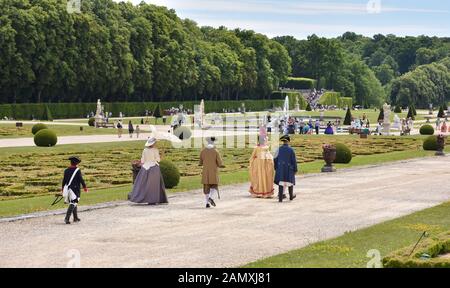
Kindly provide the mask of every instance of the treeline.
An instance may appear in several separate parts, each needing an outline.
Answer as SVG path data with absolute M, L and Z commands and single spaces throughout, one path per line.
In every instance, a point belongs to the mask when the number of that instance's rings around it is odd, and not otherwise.
M 136 6 L 129 3 L 117 3 L 110 0 L 82 0 L 82 13 L 67 13 L 67 0 L 1 0 L 0 7 L 0 103 L 20 103 L 95 102 L 99 97 L 107 102 L 122 101 L 161 101 L 216 100 L 267 99 L 291 73 L 291 60 L 286 50 L 281 44 L 253 31 L 218 29 L 207 27 L 200 28 L 193 21 L 180 19 L 173 10 L 143 3 Z
M 304 40 L 298 40 L 290 36 L 274 38 L 287 48 L 292 61 L 293 77 L 309 77 L 317 80 L 317 87 L 331 89 L 353 98 L 356 104 L 367 106 L 375 106 L 380 105 L 385 101 L 395 104 L 407 106 L 412 103 L 417 107 L 427 108 L 430 103 L 439 104 L 450 99 L 449 91 L 443 88 L 447 86 L 445 68 L 441 66 L 440 61 L 450 56 L 450 38 L 443 38 L 423 36 L 417 37 L 397 37 L 393 35 L 376 35 L 372 38 L 348 32 L 339 37 L 332 39 L 321 38 L 313 35 Z M 411 84 L 411 78 L 416 82 L 421 81 L 422 83 Z

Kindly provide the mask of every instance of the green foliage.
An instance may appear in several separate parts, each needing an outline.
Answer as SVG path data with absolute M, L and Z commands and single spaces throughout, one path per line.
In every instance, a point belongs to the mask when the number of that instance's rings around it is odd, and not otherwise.
M 236 99 L 267 99 L 291 73 L 291 58 L 283 46 L 263 35 L 247 30 L 229 30 L 223 27 L 216 29 L 208 27 L 201 28 L 190 19 L 180 19 L 173 10 L 150 4 L 134 5 L 111 0 L 101 0 L 84 1 L 82 14 L 67 15 L 66 1 L 44 0 L 38 1 L 18 0 L 1 2 L 2 19 L 0 48 L 2 55 L 0 62 L 0 103 L 20 103 L 25 102 L 48 103 L 70 102 L 76 100 L 82 102 L 95 102 L 98 98 L 113 101 L 168 101 L 205 99 L 214 101 Z
M 379 117 L 378 115 L 378 121 L 383 121 L 384 119 L 384 110 L 382 106 L 380 109 Z
M 340 107 L 338 106 L 341 104 L 340 101 L 341 94 L 337 92 L 325 92 L 322 96 L 319 102 L 319 104 L 323 105 L 332 106 L 332 105 Z
M 340 97 L 339 102 L 339 103 L 338 107 L 341 108 L 348 108 L 353 107 L 353 98 L 349 97 Z
M 294 77 L 288 77 L 288 81 L 285 84 L 281 85 L 285 88 L 299 90 L 305 90 L 312 89 L 317 86 L 317 81 L 313 79 L 308 78 Z
M 34 143 L 39 147 L 52 147 L 56 145 L 57 143 L 57 138 L 56 133 L 51 130 L 47 129 L 43 129 L 38 132 L 34 137 Z
M 439 258 L 439 256 L 450 253 L 450 231 L 424 240 L 415 248 L 415 244 L 393 252 L 383 259 L 383 266 L 386 268 L 450 268 L 450 262 L 444 258 Z M 425 254 L 430 255 L 431 259 L 422 260 L 421 257 Z M 413 254 L 410 256 L 412 250 L 415 249 Z
M 421 126 L 420 130 L 420 134 L 423 135 L 434 135 L 435 130 L 434 129 L 431 125 L 426 124 L 426 125 Z
M 353 118 L 351 113 L 350 106 L 347 108 L 346 117 L 345 115 L 344 125 L 351 125 L 352 120 Z
M 95 127 L 95 119 L 96 118 L 93 117 L 89 118 L 88 123 L 89 126 L 91 127 Z
M 409 108 L 407 116 L 408 120 L 410 118 L 413 120 L 415 120 L 415 117 L 413 109 L 410 107 Z
M 51 112 L 47 104 L 46 106 L 45 104 L 44 113 L 41 120 L 48 121 L 53 121 L 52 113 Z
M 437 151 L 438 147 L 437 141 L 437 137 L 435 136 L 430 136 L 424 140 L 423 145 L 423 149 L 426 151 Z
M 442 105 L 444 111 L 448 111 L 448 107 L 447 103 L 444 103 L 443 106 Z
M 415 107 L 416 106 L 412 105 L 410 107 L 412 110 L 414 116 L 417 116 L 417 112 Z
M 298 92 L 297 92 L 276 91 L 271 94 L 271 99 L 278 100 L 282 100 L 284 101 L 286 96 L 290 97 L 289 98 L 290 104 L 290 109 L 294 109 L 295 108 L 296 100 L 297 98 L 300 108 L 301 109 L 305 109 L 307 105 L 307 102 L 303 96 Z M 253 111 L 263 111 L 268 109 L 269 108 L 274 108 L 268 106 L 260 105 L 260 107 L 255 109 L 250 109 Z M 266 103 L 271 100 L 261 100 L 264 101 L 260 103 Z M 284 104 L 280 102 L 282 106 Z M 245 106 L 248 108 L 250 107 Z
M 180 181 L 180 173 L 177 167 L 170 161 L 166 160 L 162 160 L 160 163 L 160 167 L 163 178 L 164 179 L 165 187 L 169 189 L 175 188 L 179 183 Z
M 161 109 L 161 105 L 159 104 L 158 104 L 155 109 L 153 113 L 153 117 L 157 118 L 161 118 L 163 117 Z
M 441 105 L 439 109 L 438 116 L 440 118 L 444 118 L 446 114 L 445 115 L 444 109 Z
M 352 158 L 352 154 L 351 150 L 344 144 L 338 143 L 334 146 L 336 146 L 336 160 L 333 162 L 336 163 L 343 164 L 347 164 L 351 162 Z
M 401 106 L 397 105 L 394 110 L 395 113 L 402 113 L 402 109 Z
M 311 105 L 308 103 L 306 109 L 306 111 L 310 111 L 308 112 L 312 111 Z
M 42 123 L 37 123 L 39 124 L 35 124 L 32 128 L 32 134 L 35 135 L 41 130 L 48 129 L 48 126 L 47 125 Z

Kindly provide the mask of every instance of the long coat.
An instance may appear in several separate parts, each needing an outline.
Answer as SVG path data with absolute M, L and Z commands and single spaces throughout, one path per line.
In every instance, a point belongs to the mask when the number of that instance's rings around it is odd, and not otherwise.
M 203 166 L 202 177 L 202 184 L 207 185 L 219 185 L 219 167 L 223 167 L 223 163 L 219 152 L 214 148 L 206 148 L 201 151 L 200 157 L 200 166 Z
M 296 184 L 295 180 L 295 176 L 298 171 L 296 156 L 294 150 L 286 144 L 280 147 L 274 161 L 276 173 L 275 178 L 275 184 L 279 185 L 280 182 L 286 182 L 291 183 L 294 185 Z

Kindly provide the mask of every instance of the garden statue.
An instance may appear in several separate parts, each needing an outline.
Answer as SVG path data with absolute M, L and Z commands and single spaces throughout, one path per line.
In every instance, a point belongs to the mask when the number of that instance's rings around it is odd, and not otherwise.
M 94 117 L 95 117 L 95 127 L 99 127 L 100 125 L 104 123 L 104 119 L 103 106 L 102 107 L 100 99 L 98 99 L 96 113 Z
M 429 115 L 433 115 L 433 105 L 431 102 L 429 105 Z
M 383 135 L 388 136 L 390 135 L 390 131 L 391 127 L 390 120 L 391 106 L 386 103 L 383 106 L 384 113 L 383 130 Z
M 325 173 L 337 172 L 336 171 L 336 170 L 333 166 L 333 164 L 336 159 L 336 148 L 334 145 L 330 145 L 328 144 L 323 146 L 323 158 L 326 163 L 326 165 L 322 168 L 322 172 Z
M 397 114 L 395 114 L 394 119 L 394 123 L 392 127 L 394 129 L 401 130 L 401 120 Z
M 290 97 L 286 96 L 283 109 L 283 114 L 285 115 L 283 115 L 285 120 L 289 119 L 289 98 Z
M 439 134 L 437 137 L 437 151 L 435 155 L 438 156 L 445 156 L 445 153 L 443 152 L 445 147 L 445 136 L 443 134 Z
M 298 96 L 297 94 L 295 97 L 295 111 L 298 112 L 300 111 L 300 106 Z
M 194 121 L 196 125 L 200 128 L 203 128 L 204 124 L 205 110 L 205 104 L 203 99 L 202 98 L 200 105 L 194 107 Z

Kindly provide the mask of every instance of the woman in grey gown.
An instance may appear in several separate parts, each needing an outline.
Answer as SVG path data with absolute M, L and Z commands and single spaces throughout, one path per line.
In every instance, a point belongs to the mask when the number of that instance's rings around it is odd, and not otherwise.
M 145 145 L 145 148 L 142 154 L 141 162 L 142 166 L 133 186 L 133 190 L 129 196 L 129 200 L 134 203 L 154 205 L 157 204 L 168 204 L 168 199 L 165 190 L 165 186 L 159 165 L 160 159 L 159 151 L 156 147 L 156 138 L 150 138 Z

